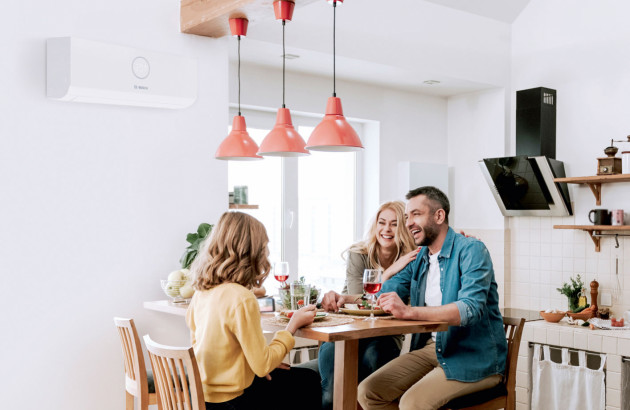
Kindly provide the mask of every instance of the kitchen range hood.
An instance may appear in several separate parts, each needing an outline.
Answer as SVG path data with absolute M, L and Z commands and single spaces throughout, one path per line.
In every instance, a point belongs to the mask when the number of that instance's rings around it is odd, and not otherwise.
M 563 163 L 555 159 L 556 91 L 541 87 L 517 92 L 516 139 L 516 156 L 484 159 L 478 162 L 483 174 L 501 211 L 504 216 L 564 216 L 573 215 L 567 183 L 554 183 L 554 178 L 566 177 Z

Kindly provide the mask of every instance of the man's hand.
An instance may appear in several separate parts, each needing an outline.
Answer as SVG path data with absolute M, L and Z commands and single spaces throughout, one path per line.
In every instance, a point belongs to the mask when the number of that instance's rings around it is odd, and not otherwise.
M 410 307 L 405 304 L 398 295 L 397 293 L 393 292 L 381 294 L 377 301 L 377 305 L 383 310 L 388 313 L 393 314 L 395 318 L 402 319 L 407 319 L 410 312 Z
M 337 312 L 342 307 L 343 307 L 346 301 L 343 295 L 337 293 L 333 291 L 329 291 L 323 296 L 321 303 L 322 308 L 326 311 L 333 312 Z

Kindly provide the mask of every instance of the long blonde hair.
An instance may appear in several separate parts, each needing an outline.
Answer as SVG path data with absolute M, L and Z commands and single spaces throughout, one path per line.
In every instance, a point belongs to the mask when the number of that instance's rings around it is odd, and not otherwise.
M 199 290 L 207 290 L 224 283 L 237 283 L 249 288 L 260 285 L 270 272 L 270 264 L 267 251 L 268 237 L 264 225 L 254 217 L 241 212 L 226 212 L 221 216 L 210 237 L 205 240 L 198 255 L 191 266 L 191 270 L 195 278 L 195 288 Z
M 416 248 L 413 238 L 405 226 L 405 204 L 401 201 L 392 201 L 384 203 L 380 206 L 374 218 L 371 222 L 371 226 L 366 235 L 366 238 L 362 241 L 354 244 L 347 249 L 345 253 L 352 252 L 367 255 L 369 264 L 371 268 L 383 268 L 380 263 L 378 256 L 380 249 L 380 245 L 377 239 L 378 219 L 383 211 L 388 209 L 393 211 L 396 215 L 397 225 L 398 228 L 395 234 L 395 241 L 397 249 L 395 260 Z

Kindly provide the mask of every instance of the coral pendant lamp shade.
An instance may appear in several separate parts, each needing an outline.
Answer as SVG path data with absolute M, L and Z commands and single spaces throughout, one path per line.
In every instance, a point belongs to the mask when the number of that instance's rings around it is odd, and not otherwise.
M 257 156 L 258 146 L 249 135 L 246 129 L 246 125 L 245 118 L 240 115 L 235 115 L 233 121 L 232 130 L 219 146 L 215 154 L 215 158 L 222 160 L 236 160 L 247 161 L 263 159 L 264 158 L 258 155 Z
M 306 148 L 315 151 L 342 152 L 363 150 L 362 144 L 358 135 L 344 117 L 340 98 L 336 97 L 336 50 L 335 43 L 336 9 L 337 3 L 341 4 L 344 0 L 329 0 L 333 7 L 333 96 L 328 98 L 327 102 L 325 115 L 323 119 L 313 131 L 310 136 Z
M 290 110 L 285 107 L 285 64 L 286 60 L 285 43 L 285 28 L 286 22 L 292 19 L 295 3 L 287 0 L 278 0 L 273 3 L 275 18 L 282 21 L 282 36 L 283 53 L 282 82 L 283 86 L 282 93 L 282 106 L 278 109 L 276 122 L 273 128 L 262 141 L 258 154 L 263 156 L 296 157 L 310 155 L 309 151 L 305 149 L 305 142 L 293 126 L 291 118 Z
M 295 157 L 309 155 L 309 151 L 305 149 L 305 142 L 293 126 L 291 118 L 290 110 L 286 108 L 279 108 L 275 125 L 262 142 L 258 154 L 266 156 Z
M 233 121 L 232 130 L 219 146 L 215 154 L 215 158 L 221 160 L 232 160 L 247 161 L 263 159 L 264 158 L 256 154 L 258 150 L 258 146 L 247 132 L 245 118 L 241 115 L 240 104 L 240 44 L 241 36 L 245 36 L 247 31 L 248 20 L 244 18 L 231 18 L 229 22 L 231 34 L 238 38 L 238 115 L 234 116 Z
M 313 131 L 310 136 L 306 146 L 307 150 L 320 151 L 338 152 L 357 151 L 363 149 L 362 144 L 358 135 L 344 117 L 340 98 L 336 97 L 329 97 L 327 103 L 325 116 Z

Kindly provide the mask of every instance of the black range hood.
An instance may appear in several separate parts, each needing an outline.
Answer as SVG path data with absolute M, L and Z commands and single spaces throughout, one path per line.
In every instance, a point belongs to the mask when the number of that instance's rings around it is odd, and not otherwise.
M 554 182 L 554 178 L 565 177 L 564 163 L 555 159 L 556 101 L 556 90 L 540 87 L 517 92 L 516 139 L 516 156 L 484 159 L 478 162 L 483 174 L 503 215 L 508 216 L 566 216 L 573 214 L 567 184 Z

